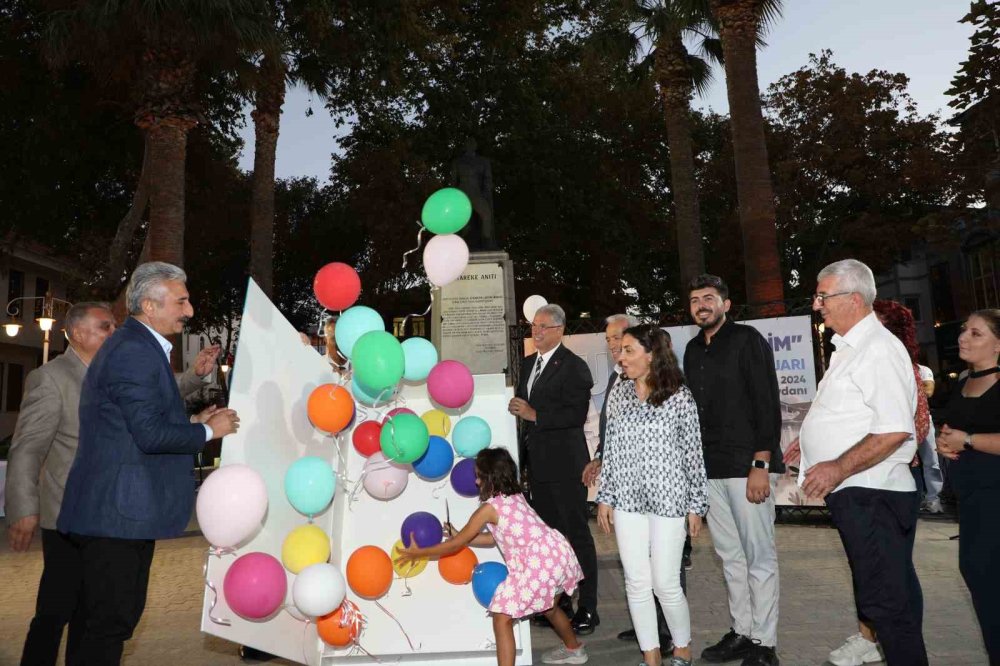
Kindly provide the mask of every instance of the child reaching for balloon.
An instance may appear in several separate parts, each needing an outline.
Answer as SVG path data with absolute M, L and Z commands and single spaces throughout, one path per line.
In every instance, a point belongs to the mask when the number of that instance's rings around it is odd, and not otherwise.
M 515 659 L 513 621 L 537 613 L 544 613 L 564 645 L 543 654 L 542 662 L 548 664 L 584 664 L 588 658 L 585 648 L 573 632 L 569 619 L 556 603 L 561 594 L 572 594 L 583 576 L 575 554 L 564 536 L 548 526 L 528 504 L 521 492 L 515 463 L 506 449 L 492 448 L 479 452 L 475 460 L 476 483 L 482 503 L 462 530 L 456 534 L 449 524 L 445 527 L 451 538 L 431 547 L 419 548 L 412 545 L 401 552 L 396 562 L 402 564 L 423 558 L 436 558 L 452 554 L 467 546 L 498 546 L 504 556 L 509 572 L 507 578 L 499 584 L 488 607 L 492 616 L 499 666 L 513 666 Z M 410 544 L 416 542 L 411 534 Z

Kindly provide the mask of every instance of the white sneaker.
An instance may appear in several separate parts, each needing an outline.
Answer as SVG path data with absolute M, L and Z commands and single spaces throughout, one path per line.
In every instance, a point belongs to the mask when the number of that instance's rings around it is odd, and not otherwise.
M 865 664 L 881 662 L 883 658 L 878 643 L 867 640 L 860 632 L 849 637 L 844 644 L 830 653 L 828 659 L 834 666 L 861 666 Z
M 549 651 L 542 655 L 542 663 L 549 664 L 585 664 L 588 660 L 588 656 L 584 645 L 581 645 L 578 649 L 572 650 L 563 645 Z
M 931 514 L 939 514 L 943 513 L 943 508 L 939 499 L 937 498 L 929 502 L 925 501 L 921 508 L 925 512 Z

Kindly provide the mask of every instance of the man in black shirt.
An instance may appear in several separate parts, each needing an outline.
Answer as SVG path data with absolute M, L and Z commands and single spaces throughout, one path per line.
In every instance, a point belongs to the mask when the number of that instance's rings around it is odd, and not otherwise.
M 709 491 L 708 523 L 717 554 L 722 559 L 733 627 L 718 643 L 703 650 L 702 659 L 715 664 L 742 658 L 742 666 L 776 666 L 779 662 L 775 652 L 778 610 L 778 568 L 774 534 L 775 509 L 771 491 L 773 481 L 783 470 L 780 444 L 781 410 L 772 350 L 757 329 L 730 321 L 726 315 L 731 305 L 726 284 L 717 276 L 703 275 L 694 278 L 689 285 L 690 314 L 701 332 L 687 344 L 684 357 L 685 374 L 698 406 Z

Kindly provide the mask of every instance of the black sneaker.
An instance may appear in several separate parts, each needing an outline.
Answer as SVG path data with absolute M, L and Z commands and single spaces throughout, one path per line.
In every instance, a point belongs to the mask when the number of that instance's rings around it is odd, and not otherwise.
M 684 555 L 682 559 L 682 563 L 684 571 L 689 571 L 693 568 L 693 564 L 690 555 Z
M 701 658 L 710 663 L 722 663 L 742 659 L 751 655 L 755 646 L 750 637 L 739 635 L 732 628 L 719 642 L 703 650 Z
M 742 661 L 741 666 L 779 666 L 779 660 L 773 647 L 759 645 L 755 645 L 750 654 Z

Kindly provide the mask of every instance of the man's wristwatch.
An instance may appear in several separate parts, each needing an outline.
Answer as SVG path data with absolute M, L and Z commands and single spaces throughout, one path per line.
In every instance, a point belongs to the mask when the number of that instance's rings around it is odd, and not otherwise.
M 752 460 L 752 467 L 758 469 L 769 470 L 769 462 L 762 460 Z
M 973 435 L 971 433 L 967 433 L 964 442 L 964 450 L 971 451 L 977 450 L 974 448 L 972 439 Z

